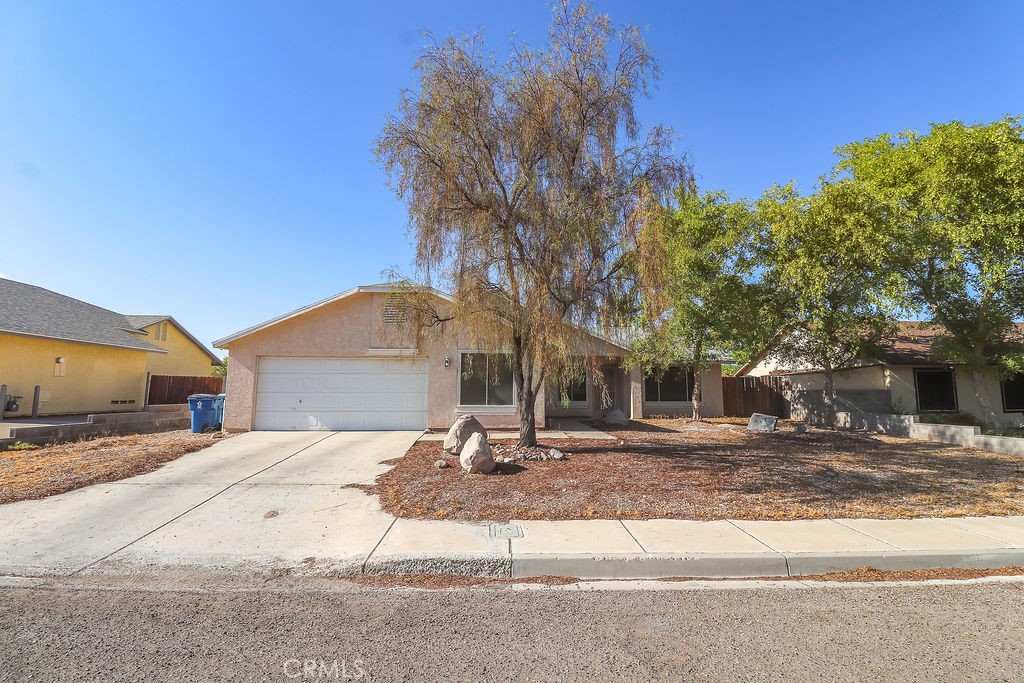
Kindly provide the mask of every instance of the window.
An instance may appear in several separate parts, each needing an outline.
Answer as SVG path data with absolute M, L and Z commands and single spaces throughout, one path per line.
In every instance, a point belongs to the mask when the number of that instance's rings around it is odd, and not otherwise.
M 567 400 L 572 403 L 585 403 L 587 400 L 587 390 L 585 377 L 571 380 L 567 386 L 564 382 L 559 385 L 557 400 L 560 401 Z
M 954 371 L 946 369 L 919 369 L 914 371 L 917 394 L 918 408 L 919 412 L 954 412 L 958 410 L 954 376 Z
M 694 381 L 693 371 L 685 367 L 670 367 L 660 378 L 655 374 L 645 376 L 645 401 L 650 402 L 687 402 L 692 400 Z
M 1024 412 L 1024 374 L 1016 374 L 1001 381 L 1002 394 L 1003 398 L 1003 408 L 1004 412 Z
M 475 406 L 510 406 L 514 404 L 513 378 L 509 356 L 502 354 L 462 353 L 461 358 L 460 389 L 459 400 L 460 405 Z

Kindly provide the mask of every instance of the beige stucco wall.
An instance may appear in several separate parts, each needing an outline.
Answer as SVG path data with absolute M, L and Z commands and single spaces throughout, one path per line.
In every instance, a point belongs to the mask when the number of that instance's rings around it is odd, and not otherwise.
M 148 354 L 147 371 L 154 375 L 209 376 L 212 371 L 212 359 L 187 336 L 170 320 L 143 328 L 149 334 L 143 339 L 152 344 L 168 351 L 164 354 L 156 353 Z M 159 339 L 158 332 L 161 324 L 166 325 L 166 340 Z
M 893 367 L 889 366 L 886 374 L 888 385 L 892 393 L 894 407 L 905 413 L 912 414 L 918 411 L 914 377 L 914 368 L 901 366 Z M 994 413 L 996 423 L 1003 426 L 1015 426 L 1024 422 L 1024 415 L 1020 412 L 1004 412 L 1003 407 L 1002 392 L 998 372 L 994 368 L 984 371 L 982 387 L 989 404 Z M 990 419 L 982 408 L 972 374 L 962 367 L 954 367 L 954 379 L 958 405 L 960 412 L 968 413 L 986 421 Z
M 724 406 L 721 364 L 715 364 L 701 372 L 702 411 L 703 417 L 721 417 L 724 413 Z M 644 391 L 642 402 L 642 416 L 685 416 L 692 415 L 693 405 L 691 401 L 681 402 L 648 402 Z M 643 379 L 641 375 L 639 382 L 639 390 L 643 393 Z
M 902 414 L 917 414 L 918 408 L 913 366 L 872 366 L 838 373 L 835 377 L 836 390 L 889 390 L 893 409 Z M 999 376 L 995 369 L 990 369 L 984 374 L 983 390 L 994 413 L 996 423 L 1005 426 L 1015 426 L 1024 421 L 1024 414 L 1017 412 L 1004 412 Z M 971 373 L 962 367 L 954 367 L 954 378 L 959 410 L 985 420 L 991 419 L 985 417 Z M 824 389 L 824 377 L 822 372 L 786 376 L 793 391 Z M 936 369 L 932 366 L 925 369 Z
M 9 394 L 23 396 L 18 413 L 6 413 L 8 417 L 31 414 L 33 393 L 36 385 L 41 386 L 39 415 L 141 410 L 144 405 L 147 356 L 152 355 L 147 352 L 71 342 L 20 336 L 0 333 L 0 384 L 7 384 Z M 64 359 L 59 371 L 55 361 L 58 356 Z M 64 372 L 63 376 L 54 376 L 58 372 Z
M 414 326 L 402 334 L 385 333 L 380 321 L 380 311 L 387 297 L 381 293 L 357 293 L 249 335 L 228 344 L 230 360 L 226 385 L 225 428 L 230 431 L 252 430 L 259 356 L 300 357 L 347 357 L 402 358 L 428 361 L 428 427 L 445 430 L 456 419 L 460 351 L 480 350 L 450 323 L 444 330 L 426 330 L 417 334 Z M 487 427 L 518 427 L 519 417 L 514 407 L 500 413 L 473 410 L 473 414 Z M 544 395 L 538 398 L 535 416 L 539 425 L 544 425 Z M 446 356 L 450 360 L 447 368 L 444 363 Z M 390 356 L 387 349 L 395 350 Z
M 834 375 L 834 382 L 837 390 L 886 390 L 885 368 L 877 365 L 855 369 L 838 371 Z M 825 385 L 823 372 L 812 372 L 785 376 L 793 391 L 814 390 L 823 390 Z

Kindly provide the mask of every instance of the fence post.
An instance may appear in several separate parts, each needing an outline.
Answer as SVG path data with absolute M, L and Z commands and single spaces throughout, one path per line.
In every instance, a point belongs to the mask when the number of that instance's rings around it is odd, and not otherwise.
M 33 419 L 38 417 L 39 404 L 41 388 L 39 384 L 34 387 L 33 397 L 32 412 L 32 417 Z
M 0 387 L 0 421 L 4 420 L 4 413 L 6 409 L 7 393 L 7 385 L 3 383 Z

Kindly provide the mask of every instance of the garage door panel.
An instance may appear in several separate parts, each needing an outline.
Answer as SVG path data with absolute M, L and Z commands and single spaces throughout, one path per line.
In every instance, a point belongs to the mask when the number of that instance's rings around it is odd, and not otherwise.
M 258 373 L 255 423 L 256 429 L 281 430 L 351 429 L 356 430 L 389 429 L 421 429 L 426 427 L 428 377 L 425 363 L 421 360 L 309 358 L 261 358 Z

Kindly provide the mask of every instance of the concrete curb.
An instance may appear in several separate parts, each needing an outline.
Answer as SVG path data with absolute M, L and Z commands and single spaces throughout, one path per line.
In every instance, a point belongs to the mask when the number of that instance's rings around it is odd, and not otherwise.
M 512 578 L 522 578 L 540 576 L 566 576 L 591 579 L 640 579 L 674 577 L 740 578 L 788 575 L 786 558 L 781 553 L 768 552 L 762 553 L 671 554 L 667 553 L 629 554 L 511 554 Z
M 977 569 L 1024 566 L 1024 549 L 994 549 L 981 551 L 932 550 L 924 551 L 844 552 L 812 553 L 782 553 L 624 554 L 562 553 L 512 554 L 507 557 L 460 555 L 426 556 L 383 556 L 370 561 L 362 572 L 368 574 L 395 573 L 430 573 L 522 578 L 545 576 L 561 576 L 585 579 L 654 579 L 672 577 L 715 578 L 797 577 L 853 570 L 866 566 L 887 571 L 954 568 Z
M 410 574 L 414 573 L 435 574 L 450 574 L 468 576 L 482 576 L 496 578 L 513 578 L 513 561 L 509 555 L 484 554 L 448 554 L 436 556 L 410 555 L 377 555 L 369 557 L 362 569 L 362 574 Z

